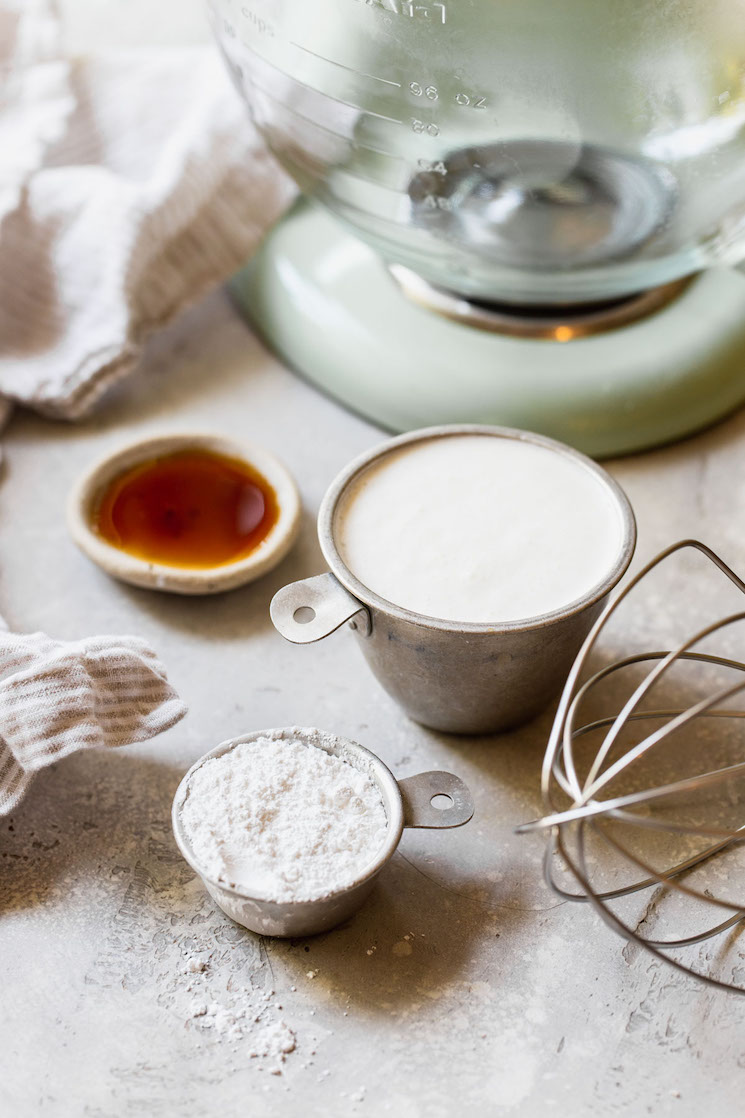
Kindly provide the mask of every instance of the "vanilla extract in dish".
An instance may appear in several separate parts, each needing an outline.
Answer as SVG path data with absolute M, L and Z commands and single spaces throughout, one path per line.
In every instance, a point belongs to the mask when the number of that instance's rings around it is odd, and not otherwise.
M 94 527 L 106 542 L 138 558 L 166 565 L 196 569 L 207 569 L 243 560 L 260 545 L 277 523 L 279 508 L 275 491 L 263 475 L 247 462 L 210 451 L 194 448 L 152 458 L 126 469 L 107 485 L 94 511 Z
M 458 623 L 507 623 L 531 619 L 566 608 L 602 582 L 617 561 L 623 544 L 623 524 L 618 502 L 602 479 L 582 461 L 551 446 L 521 439 L 474 433 L 426 439 L 398 447 L 373 462 L 352 481 L 339 502 L 334 521 L 334 537 L 343 563 L 367 589 L 397 606 L 422 616 Z

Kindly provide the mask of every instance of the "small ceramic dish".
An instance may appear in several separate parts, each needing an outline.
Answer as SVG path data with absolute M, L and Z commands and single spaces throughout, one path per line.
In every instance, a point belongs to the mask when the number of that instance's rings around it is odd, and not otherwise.
M 136 586 L 188 595 L 212 594 L 233 589 L 259 578 L 277 565 L 286 555 L 297 538 L 300 524 L 301 502 L 295 482 L 283 464 L 270 453 L 260 447 L 215 434 L 187 432 L 150 437 L 127 445 L 93 464 L 78 481 L 69 496 L 67 508 L 67 525 L 73 540 L 83 553 L 111 576 Z M 278 519 L 264 539 L 247 555 L 235 561 L 209 567 L 173 566 L 139 557 L 107 542 L 94 527 L 97 504 L 112 481 L 130 468 L 149 460 L 188 450 L 203 450 L 247 463 L 263 476 L 275 492 L 279 511 Z
M 323 733 L 315 728 L 286 727 L 253 732 L 225 742 L 203 756 L 186 773 L 175 794 L 172 810 L 172 824 L 175 838 L 181 854 L 202 880 L 211 897 L 230 918 L 253 932 L 274 937 L 292 937 L 318 934 L 342 923 L 354 914 L 369 894 L 378 875 L 395 853 L 405 828 L 449 829 L 462 826 L 472 818 L 474 807 L 469 789 L 461 779 L 449 772 L 431 771 L 397 780 L 379 757 L 359 744 L 348 739 Z M 335 755 L 366 774 L 379 790 L 388 820 L 387 837 L 381 849 L 376 852 L 365 869 L 345 887 L 311 900 L 280 902 L 248 895 L 234 884 L 221 880 L 213 880 L 200 863 L 192 848 L 182 820 L 182 810 L 190 794 L 190 785 L 195 772 L 208 760 L 222 756 L 237 746 L 265 738 L 273 740 L 293 739 Z M 449 806 L 438 806 L 443 799 L 449 802 Z

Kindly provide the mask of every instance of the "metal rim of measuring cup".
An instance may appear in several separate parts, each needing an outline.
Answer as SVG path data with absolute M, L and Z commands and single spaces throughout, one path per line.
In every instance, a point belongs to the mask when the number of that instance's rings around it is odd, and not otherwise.
M 359 600 L 361 609 L 367 606 L 424 628 L 478 634 L 527 631 L 558 623 L 583 611 L 605 597 L 621 578 L 631 562 L 636 544 L 636 523 L 632 507 L 624 491 L 605 469 L 584 454 L 560 442 L 534 433 L 513 428 L 476 424 L 453 424 L 424 428 L 390 439 L 357 457 L 338 474 L 325 493 L 318 513 L 317 530 L 322 552 L 333 574 L 346 590 Z M 530 443 L 548 449 L 574 461 L 593 474 L 610 493 L 622 518 L 622 541 L 616 561 L 603 579 L 591 588 L 580 598 L 559 609 L 512 622 L 456 622 L 431 617 L 407 610 L 383 598 L 360 582 L 344 562 L 337 548 L 334 536 L 334 519 L 339 502 L 350 484 L 363 471 L 392 452 L 411 444 L 444 437 L 473 434 L 497 437 Z
M 207 761 L 221 756 L 242 744 L 256 741 L 261 738 L 276 740 L 298 739 L 316 748 L 325 748 L 311 739 L 321 734 L 317 729 L 304 727 L 284 727 L 256 731 L 225 741 L 198 759 L 182 778 L 174 797 L 171 816 L 173 833 L 180 852 L 186 861 L 206 884 L 258 905 L 279 903 L 299 910 L 303 906 L 310 906 L 347 892 L 363 884 L 380 871 L 396 851 L 405 826 L 426 827 L 455 827 L 469 821 L 473 813 L 473 804 L 467 789 L 458 778 L 446 773 L 423 773 L 398 781 L 390 770 L 378 756 L 358 743 L 341 736 L 323 733 L 325 741 L 332 743 L 334 748 L 325 751 L 344 758 L 350 754 L 363 763 L 357 767 L 372 778 L 382 795 L 388 823 L 386 841 L 361 874 L 342 888 L 309 900 L 276 902 L 272 898 L 252 896 L 229 882 L 215 879 L 204 871 L 192 849 L 182 823 L 181 811 L 188 795 L 191 781 L 196 771 Z M 453 807 L 444 811 L 432 808 L 434 815 L 427 816 L 424 801 L 442 793 L 453 799 Z M 427 778 L 449 777 L 455 786 L 443 784 L 441 779 L 433 782 Z M 462 787 L 465 793 L 460 802 L 455 798 Z M 407 818 L 407 806 L 411 812 L 412 804 L 415 818 Z M 457 816 L 455 821 L 448 820 L 451 812 Z

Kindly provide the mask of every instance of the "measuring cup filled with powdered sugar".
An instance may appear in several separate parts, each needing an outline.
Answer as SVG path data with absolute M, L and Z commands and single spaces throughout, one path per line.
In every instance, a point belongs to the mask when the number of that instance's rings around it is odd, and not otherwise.
M 589 629 L 632 559 L 636 537 L 634 516 L 626 495 L 605 470 L 571 448 L 532 433 L 488 426 L 462 425 L 425 429 L 393 439 L 358 458 L 340 473 L 324 496 L 318 519 L 319 540 L 331 572 L 286 586 L 275 595 L 270 608 L 275 627 L 291 642 L 308 643 L 322 639 L 348 621 L 377 679 L 415 720 L 439 730 L 468 733 L 493 732 L 510 728 L 536 715 L 558 692 Z
M 367 897 L 379 873 L 395 852 L 404 828 L 453 828 L 470 821 L 474 808 L 468 788 L 458 777 L 446 772 L 426 772 L 397 781 L 379 757 L 355 742 L 314 729 L 291 727 L 256 732 L 225 742 L 196 762 L 181 782 L 175 796 L 172 817 L 175 838 L 183 856 L 202 879 L 210 895 L 229 917 L 253 931 L 270 936 L 302 936 L 326 931 L 350 917 Z

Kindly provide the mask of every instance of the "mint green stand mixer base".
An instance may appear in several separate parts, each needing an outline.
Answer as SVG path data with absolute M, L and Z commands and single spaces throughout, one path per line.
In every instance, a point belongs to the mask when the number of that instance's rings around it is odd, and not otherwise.
M 444 423 L 480 422 L 527 429 L 561 440 L 596 458 L 625 454 L 678 439 L 723 417 L 745 401 L 745 277 L 731 269 L 714 269 L 697 276 L 668 304 L 629 324 L 567 341 L 512 337 L 455 321 L 408 299 L 378 256 L 320 208 L 302 203 L 276 226 L 253 261 L 231 281 L 232 294 L 270 348 L 303 376 L 349 408 L 395 432 Z

